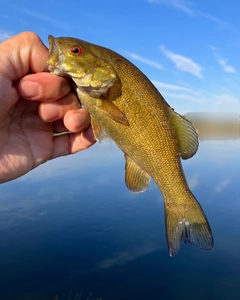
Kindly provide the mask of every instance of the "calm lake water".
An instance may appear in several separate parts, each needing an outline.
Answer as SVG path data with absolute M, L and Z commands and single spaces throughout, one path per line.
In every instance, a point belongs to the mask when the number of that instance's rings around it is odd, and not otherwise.
M 90 149 L 72 156 L 50 161 L 20 179 L 0 185 L 0 300 L 33 300 L 74 299 L 74 295 L 82 293 L 81 300 L 86 299 L 91 291 L 90 299 L 114 300 L 179 299 L 240 299 L 240 145 L 239 141 L 201 141 L 198 153 L 191 159 L 182 163 L 189 185 L 206 213 L 214 234 L 215 247 L 213 252 L 206 252 L 189 245 L 183 245 L 177 255 L 173 258 L 169 257 L 165 236 L 163 201 L 160 191 L 153 181 L 146 192 L 139 194 L 132 194 L 124 185 L 124 162 L 123 155 L 112 142 L 106 141 L 102 145 L 97 144 Z

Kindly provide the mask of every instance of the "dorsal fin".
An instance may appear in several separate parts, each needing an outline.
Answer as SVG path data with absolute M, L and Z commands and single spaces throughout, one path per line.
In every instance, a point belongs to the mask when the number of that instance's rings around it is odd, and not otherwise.
M 171 108 L 172 121 L 173 121 L 179 145 L 180 155 L 182 159 L 186 159 L 190 158 L 197 152 L 198 146 L 198 136 L 196 131 L 194 127 L 191 122 L 186 119 L 172 109 Z

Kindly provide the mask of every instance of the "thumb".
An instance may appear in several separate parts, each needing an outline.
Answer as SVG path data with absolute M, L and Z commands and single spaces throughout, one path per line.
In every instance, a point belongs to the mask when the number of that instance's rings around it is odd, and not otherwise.
M 40 72 L 45 70 L 48 53 L 48 50 L 37 35 L 31 32 L 23 32 L 1 43 L 0 44 L 0 92 L 1 109 L 0 114 L 2 117 L 6 113 L 14 106 L 17 101 L 19 97 L 18 92 L 16 88 L 16 84 L 21 78 L 27 74 L 32 73 Z
M 22 77 L 29 73 L 34 73 L 44 71 L 46 67 L 46 63 L 48 54 L 48 50 L 41 40 L 35 33 L 31 32 L 23 32 L 5 41 L 0 44 L 0 54 L 1 52 L 0 61 L 0 75 L 12 81 L 17 81 Z

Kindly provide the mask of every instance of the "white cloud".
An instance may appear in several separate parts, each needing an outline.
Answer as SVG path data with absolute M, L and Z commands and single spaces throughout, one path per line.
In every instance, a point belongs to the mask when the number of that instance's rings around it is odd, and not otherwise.
M 237 95 L 236 96 L 231 92 L 226 89 L 220 93 L 222 87 L 217 87 L 213 90 L 201 89 L 197 88 L 196 91 L 185 86 L 175 85 L 170 83 L 166 83 L 154 80 L 151 81 L 159 90 L 162 95 L 167 102 L 178 112 L 184 114 L 190 111 L 200 111 L 225 112 L 230 112 L 234 111 L 239 112 L 239 108 L 240 102 Z
M 158 81 L 154 80 L 152 80 L 152 82 L 157 88 L 166 90 L 177 91 L 183 91 L 193 94 L 197 95 L 200 94 L 188 88 L 182 86 L 174 85 Z
M 169 99 L 170 98 L 176 100 L 182 100 L 191 102 L 196 103 L 202 103 L 202 97 L 200 96 L 194 96 L 183 93 L 170 93 L 166 91 L 160 91 L 164 96 L 165 99 Z M 183 101 L 179 101 L 179 103 L 183 103 Z
M 188 181 L 189 188 L 192 190 L 194 190 L 199 184 L 199 174 L 194 174 L 190 176 L 189 177 L 187 181 Z
M 189 1 L 183 0 L 146 0 L 150 3 L 153 3 L 163 5 L 170 6 L 171 8 L 179 10 L 183 12 L 188 15 L 195 17 L 201 17 L 211 21 L 219 26 L 219 29 L 227 28 L 231 27 L 231 25 L 224 21 L 214 16 L 202 11 L 193 8 L 194 3 Z
M 155 87 L 159 89 L 160 93 L 162 94 L 165 99 L 169 99 L 180 100 L 188 101 L 196 103 L 202 102 L 202 95 L 195 91 L 185 87 L 166 83 L 154 80 L 152 80 L 152 82 L 155 86 Z
M 217 28 L 222 29 L 231 27 L 231 25 L 224 21 L 217 18 L 216 17 L 206 13 L 200 11 L 196 11 L 196 13 L 200 16 L 205 18 L 213 22 L 218 25 L 220 26 Z
M 201 73 L 201 72 L 203 68 L 198 64 L 189 58 L 183 56 L 172 52 L 168 50 L 163 46 L 160 47 L 160 48 L 164 55 L 172 61 L 179 70 L 190 73 L 195 76 L 201 78 L 203 77 Z
M 163 70 L 164 68 L 163 66 L 154 61 L 150 60 L 149 60 L 138 55 L 134 53 L 126 53 L 127 56 L 135 60 L 139 61 L 143 63 L 151 66 L 160 70 Z
M 211 51 L 212 50 L 215 57 L 220 66 L 222 67 L 225 72 L 230 73 L 235 73 L 237 72 L 235 68 L 232 66 L 228 64 L 228 60 L 224 58 L 221 57 L 218 53 L 218 49 L 216 47 L 210 46 Z
M 12 35 L 13 37 L 13 33 L 9 31 L 0 30 L 0 42 L 1 42 L 11 37 Z
M 215 190 L 217 194 L 218 193 L 222 192 L 223 189 L 227 187 L 230 183 L 230 180 L 227 179 L 225 180 L 220 181 L 218 185 Z
M 32 17 L 37 18 L 44 21 L 45 22 L 51 23 L 53 25 L 60 28 L 65 29 L 69 27 L 69 24 L 58 19 L 50 17 L 45 14 L 44 15 L 35 11 L 23 8 L 23 7 L 16 6 L 12 6 L 12 8 L 22 13 L 24 13 Z
M 190 2 L 183 0 L 148 0 L 149 3 L 154 3 L 166 5 L 171 7 L 182 11 L 189 15 L 194 15 L 194 12 L 190 7 L 191 2 Z
M 222 67 L 225 72 L 232 73 L 236 73 L 236 72 L 235 68 L 229 65 L 228 64 L 226 59 L 219 58 L 218 61 L 218 62 Z
M 239 100 L 233 96 L 232 96 L 228 94 L 221 94 L 213 96 L 213 98 L 212 107 L 216 109 L 214 110 L 218 110 L 221 109 L 221 111 L 234 111 L 239 105 Z

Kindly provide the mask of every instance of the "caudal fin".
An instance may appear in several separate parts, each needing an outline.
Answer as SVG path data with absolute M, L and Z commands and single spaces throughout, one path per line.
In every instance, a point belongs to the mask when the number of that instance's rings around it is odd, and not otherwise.
M 167 240 L 170 256 L 174 256 L 178 251 L 182 243 L 182 242 L 191 244 L 210 252 L 213 248 L 214 244 L 212 233 L 208 222 L 206 217 L 200 205 L 192 194 L 188 206 L 186 203 L 178 204 L 173 207 L 171 205 L 165 204 L 165 216 L 166 230 Z

